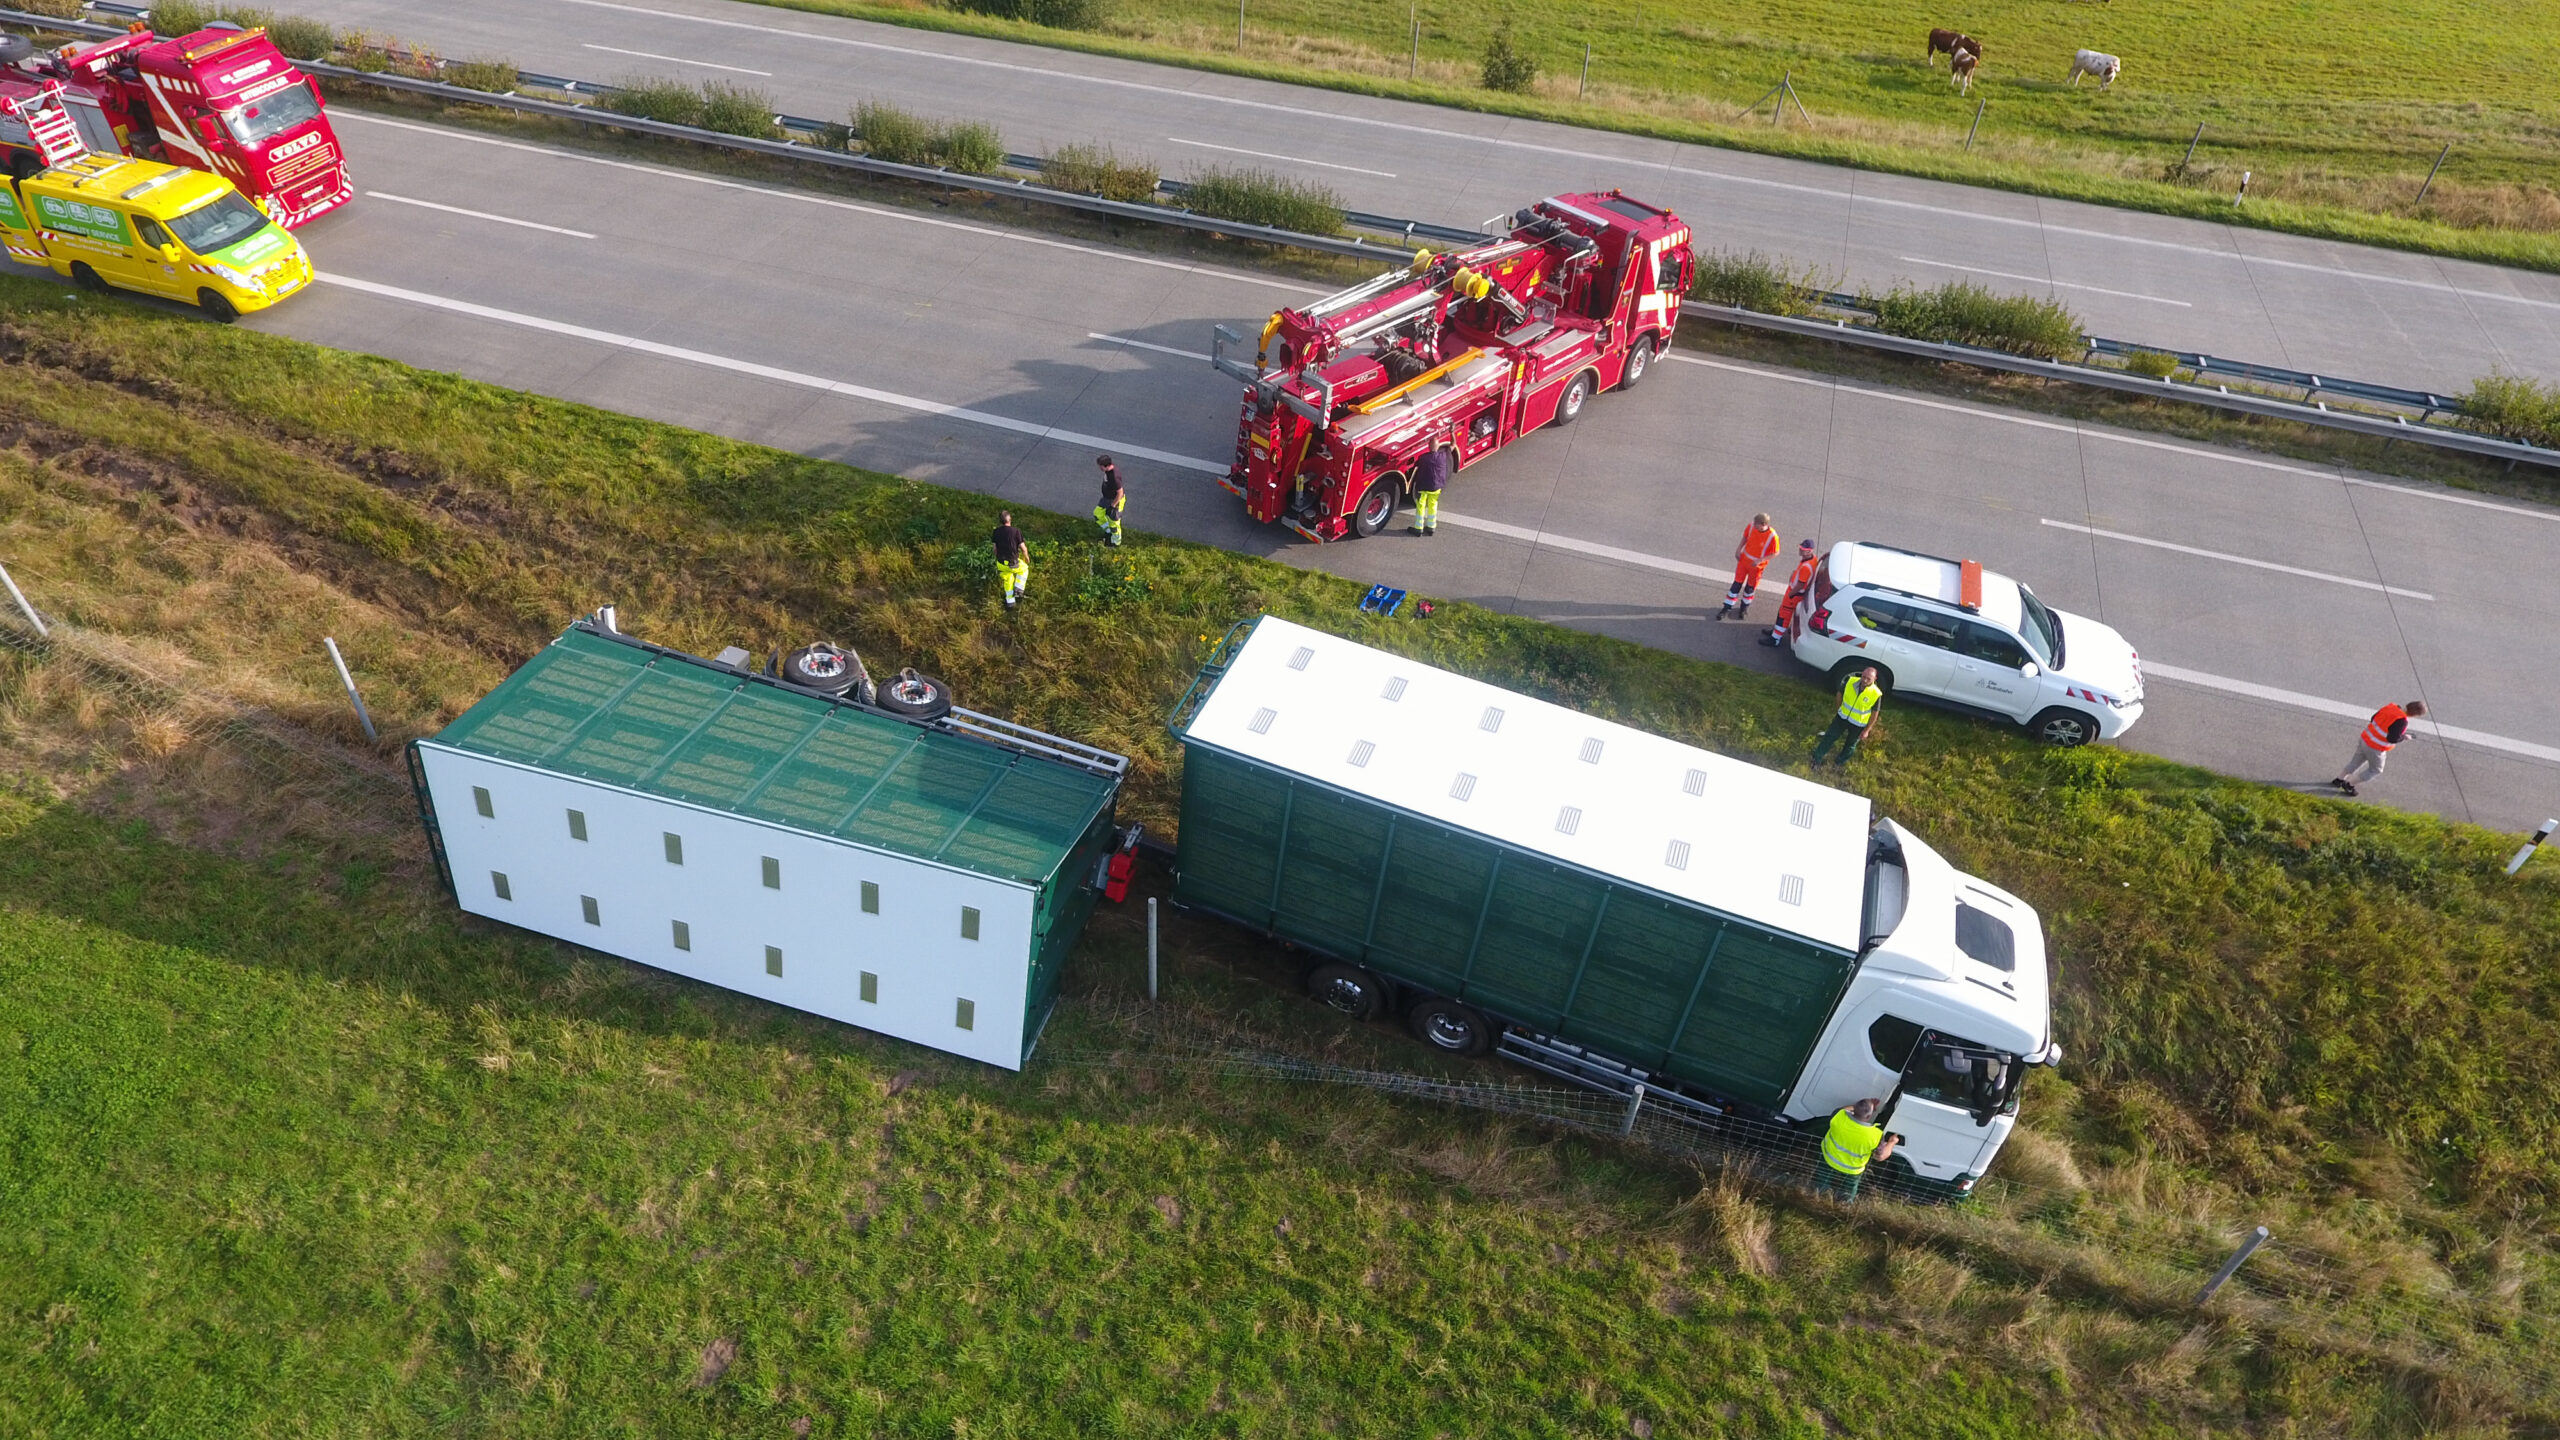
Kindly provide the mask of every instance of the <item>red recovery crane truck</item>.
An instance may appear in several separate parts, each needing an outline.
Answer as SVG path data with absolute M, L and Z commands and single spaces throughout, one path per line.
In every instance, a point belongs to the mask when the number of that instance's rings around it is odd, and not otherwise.
M 269 41 L 264 30 L 214 27 L 166 39 L 137 24 L 126 35 L 43 54 L 0 38 L 0 92 L 57 83 L 88 151 L 126 154 L 214 173 L 229 181 L 280 225 L 294 228 L 350 199 L 351 181 L 316 85 Z M 0 121 L 0 155 L 16 179 L 54 163 L 42 148 Z
M 1633 387 L 1669 341 L 1693 273 L 1689 228 L 1677 215 L 1614 191 L 1556 196 L 1514 214 L 1509 236 L 1454 253 L 1418 253 L 1413 264 L 1301 308 L 1282 309 L 1266 324 L 1251 365 L 1228 353 L 1248 337 L 1217 326 L 1212 364 L 1247 384 L 1234 463 L 1221 484 L 1244 499 L 1254 520 L 1281 523 L 1316 542 L 1379 533 L 1405 500 L 1415 462 L 1434 444 L 1449 444 L 1464 468 L 1541 425 L 1571 423 L 1600 389 Z

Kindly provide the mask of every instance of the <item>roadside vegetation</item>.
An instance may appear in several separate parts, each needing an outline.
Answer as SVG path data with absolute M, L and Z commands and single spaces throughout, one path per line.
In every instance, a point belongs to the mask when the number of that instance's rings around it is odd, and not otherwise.
M 596 101 L 600 107 L 619 114 L 755 138 L 779 138 L 773 101 L 769 93 L 718 79 L 694 84 L 639 74 L 622 78 Z
M 1388 1031 L 1340 1027 L 1291 991 L 1287 957 L 1212 924 L 1168 929 L 1174 1010 L 1140 1024 L 1141 915 L 1110 911 L 1082 952 L 1041 1063 L 1018 1079 L 472 922 L 431 888 L 394 745 L 434 731 L 570 616 L 605 600 L 667 644 L 773 646 L 815 634 L 950 678 L 962 699 L 1130 753 L 1127 813 L 1171 820 L 1178 762 L 1161 727 L 1192 666 L 1229 620 L 1262 608 L 1781 767 L 1823 713 L 1818 689 L 1450 604 L 1429 622 L 1357 616 L 1358 586 L 1319 573 L 1141 536 L 1083 600 L 1005 616 L 969 567 L 992 504 L 972 496 L 0 277 L 0 549 L 63 646 L 39 656 L 0 646 L 0 1429 L 66 1434 L 168 1415 L 174 1426 L 706 1434 L 751 1424 L 834 1434 L 1197 1429 L 1202 1415 L 1242 1433 L 2537 1434 L 2560 1417 L 2544 1358 L 2560 1294 L 2549 1213 L 2560 1161 L 2512 1118 L 2560 1105 L 2560 896 L 2554 870 L 2500 875 L 2508 838 L 2105 750 L 2048 754 L 2008 731 L 1895 711 L 1853 783 L 2048 917 L 2060 969 L 2061 1074 L 2038 1074 L 2004 1165 L 2030 1205 L 1968 1219 L 1811 1201 L 1604 1145 L 1360 1093 L 1217 1080 L 1161 1047 L 1238 1026 L 1272 1045 L 1387 1069 L 1430 1062 Z M 2249 1306 L 2196 1315 L 2168 1287 L 2121 1278 L 2137 1256 L 2170 1252 L 2191 1279 L 2221 1236 L 2258 1220 L 2283 1237 L 2282 1269 L 2242 1276 Z M 325 792 L 268 782 L 223 727 L 284 737 Z M 347 649 L 386 735 L 357 739 L 317 637 Z M 1050 574 L 1073 573 L 1089 526 L 1024 513 Z M 2279 1273 L 2330 1297 L 2315 1314 L 2251 1289 Z
M 1198 213 L 1313 235 L 1339 234 L 1345 224 L 1339 195 L 1328 186 L 1255 168 L 1210 166 L 1193 170 L 1177 203 Z
M 2546 447 L 2560 448 L 2560 383 L 2543 382 L 2502 371 L 2475 380 L 2464 400 L 2466 424 L 2485 433 Z
M 1122 160 L 1110 147 L 1098 143 L 1062 145 L 1042 158 L 1042 182 L 1058 190 L 1095 195 L 1128 203 L 1150 203 L 1155 199 L 1161 176 L 1159 164 L 1151 158 Z
M 947 168 L 973 174 L 989 174 L 1003 167 L 1006 152 L 1002 138 L 994 126 L 978 121 L 927 119 L 886 101 L 863 101 L 851 113 L 851 136 L 868 156 L 894 163 Z

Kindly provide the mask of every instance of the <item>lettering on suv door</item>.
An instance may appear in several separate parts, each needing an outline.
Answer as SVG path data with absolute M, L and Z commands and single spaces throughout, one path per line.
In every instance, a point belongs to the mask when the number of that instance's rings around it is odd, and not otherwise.
M 2031 658 L 2016 638 L 1995 627 L 1978 621 L 1960 621 L 1956 647 L 1958 688 L 1976 703 L 2008 715 L 2021 715 L 2032 705 L 2040 686 L 2021 672 Z

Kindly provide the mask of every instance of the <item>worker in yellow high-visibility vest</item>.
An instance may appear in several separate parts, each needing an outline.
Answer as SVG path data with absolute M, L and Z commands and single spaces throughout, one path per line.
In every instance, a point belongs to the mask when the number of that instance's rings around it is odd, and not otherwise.
M 1815 1191 L 1830 1194 L 1845 1203 L 1856 1200 L 1867 1167 L 1890 1158 L 1900 1137 L 1889 1135 L 1875 1122 L 1883 1103 L 1877 1098 L 1864 1098 L 1834 1113 L 1821 1143 L 1821 1164 L 1815 1172 Z
M 1883 694 L 1877 668 L 1870 666 L 1847 678 L 1835 716 L 1819 738 L 1811 753 L 1811 763 L 1818 766 L 1835 743 L 1845 738 L 1846 744 L 1836 762 L 1843 767 L 1853 758 L 1872 725 Z

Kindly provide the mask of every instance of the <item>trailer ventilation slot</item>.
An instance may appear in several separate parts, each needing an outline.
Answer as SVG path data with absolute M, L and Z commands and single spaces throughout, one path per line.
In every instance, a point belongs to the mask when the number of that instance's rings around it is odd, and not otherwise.
M 1500 707 L 1488 707 L 1484 710 L 1480 720 L 1480 729 L 1489 733 L 1498 732 L 1505 716 L 1505 710 Z
M 1366 767 L 1374 755 L 1376 748 L 1374 742 L 1364 739 L 1355 743 L 1348 756 L 1348 764 L 1356 768 Z
M 1702 797 L 1706 791 L 1707 775 L 1702 769 L 1691 769 L 1686 772 L 1683 784 L 1684 793 L 1694 797 Z
M 1288 668 L 1297 671 L 1306 671 L 1315 654 L 1313 647 L 1301 646 L 1294 653 L 1288 663 Z
M 1596 765 L 1600 761 L 1604 747 L 1604 741 L 1598 737 L 1587 737 L 1582 744 L 1579 757 L 1583 763 Z
M 1276 709 L 1266 706 L 1258 709 L 1248 727 L 1251 732 L 1257 734 L 1268 734 L 1272 725 L 1276 719 L 1277 713 Z
M 1788 874 L 1781 877 L 1779 888 L 1779 898 L 1782 903 L 1794 906 L 1801 906 L 1803 902 L 1805 881 L 1803 876 Z
M 1455 777 L 1449 792 L 1452 798 L 1461 801 L 1470 799 L 1478 779 L 1474 774 L 1461 772 Z
M 1796 827 L 1810 830 L 1814 827 L 1815 807 L 1810 801 L 1797 800 L 1792 803 L 1791 822 Z
M 1403 676 L 1394 676 L 1389 679 L 1382 692 L 1382 698 L 1389 702 L 1399 702 L 1406 692 L 1409 684 L 1408 678 Z
M 1577 835 L 1583 812 L 1580 807 L 1567 806 L 1560 808 L 1554 829 L 1563 834 L 1568 835 Z
M 1675 839 L 1668 843 L 1665 859 L 1666 866 L 1678 870 L 1687 870 L 1691 853 L 1690 841 Z

